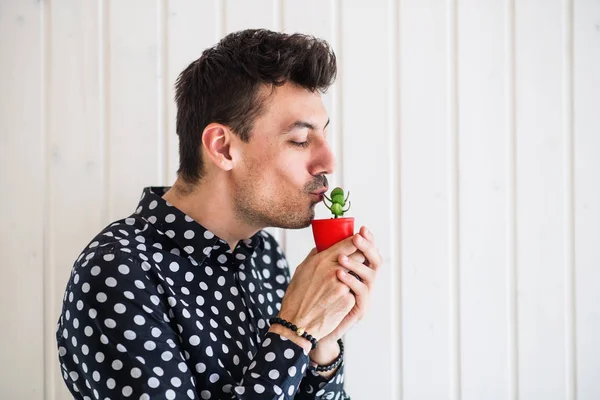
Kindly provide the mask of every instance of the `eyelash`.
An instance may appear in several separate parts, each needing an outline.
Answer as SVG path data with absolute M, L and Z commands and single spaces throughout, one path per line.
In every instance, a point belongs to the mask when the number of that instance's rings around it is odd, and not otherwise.
M 309 144 L 308 141 L 302 142 L 297 142 L 291 141 L 293 142 L 290 142 L 293 146 L 298 147 L 304 148 L 308 147 Z

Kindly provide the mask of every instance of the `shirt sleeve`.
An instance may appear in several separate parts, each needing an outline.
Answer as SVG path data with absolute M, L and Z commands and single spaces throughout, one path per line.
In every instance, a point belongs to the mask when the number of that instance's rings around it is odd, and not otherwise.
M 336 372 L 332 377 L 328 379 L 314 371 L 310 370 L 307 373 L 300 386 L 298 393 L 295 398 L 298 400 L 318 400 L 327 399 L 350 400 L 350 398 L 344 390 L 343 384 L 344 382 L 344 363 L 343 360 Z
M 241 380 L 237 383 L 225 370 L 207 371 L 208 362 L 188 365 L 186 355 L 189 347 L 209 343 L 209 338 L 202 335 L 202 331 L 188 339 L 189 343 L 183 343 L 175 321 L 171 321 L 172 305 L 159 282 L 153 282 L 148 272 L 151 264 L 136 263 L 125 257 L 114 257 L 117 251 L 99 251 L 83 265 L 77 264 L 68 283 L 57 333 L 58 352 L 63 378 L 75 399 L 133 398 L 145 400 L 182 398 L 197 399 L 216 398 L 224 386 L 228 387 L 230 399 L 247 400 L 292 399 L 297 393 L 308 366 L 308 355 L 302 347 L 282 336 L 268 332 L 257 352 L 244 372 Z M 215 374 L 221 377 L 218 383 L 211 381 Z M 120 273 L 118 280 L 113 277 Z

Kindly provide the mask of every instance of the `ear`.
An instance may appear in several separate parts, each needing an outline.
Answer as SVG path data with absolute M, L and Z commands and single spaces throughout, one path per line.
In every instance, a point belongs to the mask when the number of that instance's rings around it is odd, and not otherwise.
M 204 130 L 202 136 L 202 142 L 208 158 L 216 167 L 226 171 L 232 170 L 234 164 L 231 152 L 231 144 L 233 137 L 233 133 L 227 126 L 216 123 L 210 123 Z

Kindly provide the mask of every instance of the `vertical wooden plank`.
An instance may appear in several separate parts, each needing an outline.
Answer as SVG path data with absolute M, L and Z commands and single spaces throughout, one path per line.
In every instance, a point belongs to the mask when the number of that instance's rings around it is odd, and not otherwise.
M 256 0 L 251 2 L 243 0 L 223 0 L 225 3 L 225 10 L 224 20 L 225 22 L 224 31 L 228 33 L 251 28 L 262 28 L 274 30 L 278 28 L 276 20 L 278 16 L 274 16 L 273 7 L 274 0 Z
M 174 99 L 174 84 L 180 73 L 192 62 L 200 57 L 203 51 L 217 43 L 221 36 L 218 30 L 219 23 L 217 17 L 219 8 L 219 4 L 215 2 L 201 2 L 194 0 L 169 0 L 167 11 L 167 53 L 166 62 L 167 76 L 166 91 L 168 130 L 168 161 L 167 184 L 171 184 L 176 177 L 176 172 L 179 166 L 178 141 L 175 124 L 177 111 Z M 198 19 L 202 19 L 202 23 L 198 23 Z
M 391 398 L 392 386 L 392 360 L 390 356 L 392 341 L 398 339 L 391 336 L 393 325 L 391 310 L 393 284 L 390 261 L 391 246 L 390 239 L 391 228 L 389 211 L 391 207 L 390 171 L 392 167 L 389 155 L 390 137 L 387 101 L 389 94 L 388 78 L 391 59 L 389 49 L 388 24 L 389 2 L 382 0 L 370 2 L 357 0 L 340 2 L 342 24 L 341 28 L 344 80 L 344 104 L 342 115 L 344 129 L 343 146 L 344 187 L 351 192 L 352 214 L 356 219 L 356 229 L 365 224 L 376 236 L 378 246 L 384 260 L 371 300 L 370 311 L 362 322 L 352 329 L 346 336 L 348 345 L 347 358 L 349 368 L 346 375 L 348 392 L 355 398 Z M 365 62 L 366 50 L 372 62 Z M 369 351 L 364 350 L 364 343 L 369 343 Z
M 574 95 L 574 180 L 575 196 L 574 200 L 575 216 L 575 286 L 576 326 L 575 330 L 576 346 L 576 392 L 578 400 L 600 398 L 600 381 L 597 376 L 600 369 L 600 303 L 599 297 L 600 277 L 600 195 L 600 181 L 599 177 L 600 165 L 600 125 L 598 93 L 600 93 L 600 17 L 600 2 L 591 0 L 579 0 L 574 2 L 574 56 L 573 73 Z
M 401 255 L 402 275 L 403 399 L 443 399 L 449 397 L 450 385 L 449 298 L 449 223 L 448 160 L 450 143 L 447 128 L 448 99 L 447 94 L 447 17 L 445 4 L 435 1 L 415 1 L 407 0 L 400 3 L 400 109 L 401 117 L 400 124 L 401 140 L 400 147 L 401 199 Z
M 43 302 L 44 256 L 45 180 L 45 171 L 44 80 L 45 68 L 44 5 L 37 2 L 10 1 L 0 3 L 0 90 L 3 94 L 0 98 L 0 180 L 3 186 L 0 213 L 0 263 L 3 275 L 3 288 L 0 292 L 0 303 L 4 305 L 0 313 L 3 328 L 0 332 L 0 353 L 2 357 L 0 368 L 0 399 L 44 399 L 44 307 Z
M 101 129 L 100 99 L 98 81 L 101 66 L 98 62 L 99 46 L 98 6 L 92 2 L 83 2 L 71 0 L 58 0 L 51 3 L 49 22 L 51 28 L 49 46 L 51 50 L 49 59 L 48 94 L 50 115 L 48 137 L 49 160 L 47 165 L 49 181 L 49 225 L 47 229 L 49 240 L 48 272 L 47 276 L 48 294 L 45 299 L 49 304 L 47 319 L 49 323 L 45 333 L 51 340 L 47 343 L 52 346 L 46 366 L 47 379 L 54 381 L 53 398 L 67 399 L 71 397 L 63 381 L 57 360 L 54 335 L 62 304 L 62 298 L 72 266 L 80 251 L 106 223 L 104 209 L 104 175 L 105 165 L 104 138 Z
M 564 232 L 566 228 L 564 213 L 563 153 L 562 128 L 562 59 L 561 44 L 562 24 L 561 5 L 559 1 L 533 2 L 515 2 L 516 53 L 516 139 L 517 187 L 518 289 L 519 394 L 519 398 L 565 399 L 565 327 L 564 304 L 565 295 L 564 274 Z
M 577 395 L 576 371 L 575 320 L 575 296 L 574 289 L 575 269 L 574 252 L 575 248 L 574 239 L 574 153 L 573 104 L 573 0 L 562 0 L 562 119 L 563 177 L 562 182 L 564 186 L 563 193 L 564 204 L 563 215 L 565 228 L 563 234 L 564 258 L 563 257 L 564 281 L 565 355 L 565 400 L 575 400 Z
M 336 40 L 336 34 L 334 22 L 334 2 L 317 0 L 304 1 L 300 0 L 287 0 L 282 4 L 283 20 L 283 31 L 290 34 L 295 33 L 308 34 L 326 40 L 332 48 Z M 328 177 L 330 189 L 341 185 L 340 176 L 340 149 L 338 145 L 338 139 L 341 134 L 340 128 L 341 124 L 339 116 L 339 102 L 337 97 L 340 84 L 338 80 L 322 97 L 331 121 L 328 130 L 328 141 L 334 153 L 338 162 L 335 173 Z M 312 228 L 308 228 L 299 230 L 286 230 L 285 234 L 286 240 L 286 253 L 290 266 L 294 270 L 297 265 L 302 262 L 314 245 L 314 240 L 312 234 Z M 318 205 L 315 210 L 317 218 L 329 218 L 330 212 L 322 205 Z M 337 57 L 339 48 L 333 47 Z
M 45 196 L 45 115 L 44 87 L 46 66 L 45 20 L 46 12 L 44 5 L 11 2 L 0 5 L 0 49 L 3 61 L 0 65 L 0 73 L 3 77 L 0 87 L 4 95 L 0 101 L 0 180 L 4 185 L 0 232 L 0 264 L 6 275 L 5 281 L 10 282 L 0 296 L 1 303 L 12 305 L 1 312 L 3 324 L 17 328 L 2 331 L 0 352 L 5 356 L 1 369 L 0 397 L 13 398 L 42 398 L 44 394 L 44 379 L 43 368 L 44 358 L 43 323 L 44 240 Z
M 504 110 L 506 106 L 505 45 L 505 8 L 502 2 L 484 3 L 473 0 L 458 1 L 458 67 L 459 157 L 459 200 L 460 274 L 461 390 L 463 400 L 487 399 L 492 400 L 504 400 L 508 398 L 508 342 L 506 325 L 507 313 L 506 270 L 507 261 L 506 196 L 509 183 L 506 174 L 506 142 L 507 122 Z
M 163 158 L 164 150 L 159 144 L 164 142 L 158 131 L 158 45 L 157 37 L 158 27 L 156 2 L 151 8 L 146 0 L 131 0 L 126 2 L 113 1 L 108 4 L 109 45 L 108 50 L 108 93 L 107 125 L 109 137 L 109 189 L 110 193 L 109 216 L 110 220 L 121 218 L 132 212 L 144 186 L 156 185 L 161 183 L 164 167 L 160 162 Z

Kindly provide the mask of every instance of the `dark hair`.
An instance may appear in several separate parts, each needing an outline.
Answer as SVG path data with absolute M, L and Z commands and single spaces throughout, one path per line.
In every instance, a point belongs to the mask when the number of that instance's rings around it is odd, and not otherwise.
M 175 85 L 175 99 L 177 106 L 176 129 L 179 139 L 179 152 L 180 158 L 178 174 L 187 184 L 194 184 L 202 177 L 201 136 L 206 126 L 216 122 L 227 126 L 244 141 L 249 141 L 254 120 L 263 112 L 266 96 L 258 96 L 263 85 L 280 86 L 290 81 L 311 91 L 325 92 L 336 77 L 336 56 L 326 41 L 304 34 L 286 34 L 260 29 L 254 29 L 232 33 L 223 38 L 219 43 L 203 52 L 200 58 L 190 64 L 179 76 Z

